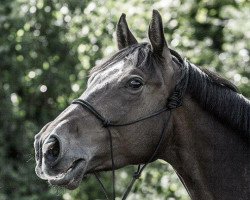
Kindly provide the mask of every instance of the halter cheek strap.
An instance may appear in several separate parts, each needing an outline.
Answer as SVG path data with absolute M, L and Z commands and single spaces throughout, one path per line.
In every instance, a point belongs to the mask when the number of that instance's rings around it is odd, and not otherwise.
M 112 137 L 110 129 L 110 127 L 126 126 L 137 123 L 138 122 L 157 116 L 166 111 L 170 111 L 170 109 L 169 108 L 165 108 L 145 117 L 140 118 L 136 120 L 130 122 L 119 124 L 115 124 L 106 119 L 89 103 L 88 102 L 81 99 L 77 99 L 72 102 L 72 104 L 78 104 L 92 113 L 96 118 L 100 120 L 104 128 L 106 128 L 108 132 L 109 136 L 110 146 L 110 150 L 112 166 L 112 184 L 113 192 L 112 199 L 115 199 L 116 195 L 115 188 L 115 167 L 113 151 L 113 144 Z M 149 159 L 146 163 L 142 165 L 138 165 L 137 171 L 135 172 L 134 173 L 131 181 L 124 193 L 122 199 L 123 200 L 125 200 L 130 192 L 136 180 L 140 177 L 142 172 L 150 162 L 152 162 L 155 158 L 157 154 L 162 142 L 164 138 L 164 132 L 167 124 L 168 124 L 170 118 L 170 114 L 169 112 L 168 118 L 164 123 L 164 124 L 159 140 L 153 153 Z M 100 185 L 106 197 L 106 199 L 110 199 L 108 196 L 107 191 L 105 188 L 98 175 L 98 173 L 94 172 L 94 174 Z
M 81 99 L 77 99 L 73 100 L 72 104 L 76 104 L 80 105 L 85 109 L 92 113 L 98 120 L 100 120 L 104 128 L 106 128 L 109 135 L 110 149 L 112 168 L 112 190 L 113 188 L 112 200 L 115 200 L 116 195 L 115 186 L 115 167 L 113 149 L 113 144 L 112 135 L 109 127 L 118 127 L 131 125 L 141 121 L 147 120 L 148 119 L 159 115 L 167 111 L 169 112 L 167 119 L 164 123 L 159 140 L 153 153 L 146 163 L 142 165 L 138 165 L 137 171 L 133 175 L 132 179 L 128 186 L 123 195 L 122 200 L 126 200 L 126 199 L 132 188 L 136 180 L 140 177 L 142 172 L 150 162 L 151 162 L 155 159 L 159 149 L 163 141 L 164 137 L 164 132 L 169 122 L 171 114 L 171 110 L 177 108 L 181 106 L 184 93 L 185 93 L 188 81 L 188 70 L 189 64 L 185 59 L 183 63 L 179 58 L 173 57 L 173 61 L 178 64 L 181 68 L 182 72 L 179 82 L 176 84 L 175 89 L 171 96 L 168 98 L 168 102 L 166 107 L 156 112 L 145 117 L 142 117 L 133 121 L 123 123 L 119 124 L 113 123 L 107 119 L 102 116 L 90 103 L 86 101 Z M 104 186 L 99 177 L 97 172 L 93 172 L 102 189 L 105 195 L 107 200 L 111 199 L 108 196 L 107 191 Z M 170 52 L 173 54 L 176 52 Z

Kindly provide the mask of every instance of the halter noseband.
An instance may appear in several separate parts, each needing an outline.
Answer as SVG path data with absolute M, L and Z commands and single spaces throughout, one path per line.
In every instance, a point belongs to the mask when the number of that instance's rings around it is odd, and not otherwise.
M 170 119 L 171 114 L 171 110 L 180 107 L 182 104 L 182 99 L 187 87 L 188 79 L 188 67 L 189 63 L 185 60 L 179 59 L 175 54 L 179 55 L 171 49 L 171 53 L 175 56 L 173 56 L 173 61 L 179 65 L 182 69 L 182 73 L 180 79 L 180 81 L 176 84 L 175 89 L 171 96 L 168 99 L 166 107 L 160 110 L 156 111 L 156 112 L 145 117 L 142 117 L 133 121 L 128 122 L 119 124 L 113 123 L 107 119 L 102 116 L 90 103 L 86 101 L 81 99 L 77 99 L 73 100 L 72 104 L 78 104 L 89 111 L 99 120 L 100 120 L 104 128 L 106 128 L 109 135 L 110 147 L 111 160 L 112 166 L 112 184 L 113 192 L 112 199 L 115 200 L 116 195 L 115 188 L 115 166 L 113 152 L 113 144 L 111 132 L 109 127 L 118 127 L 131 125 L 141 121 L 143 121 L 153 117 L 157 116 L 166 111 L 170 111 L 168 117 L 164 124 L 159 140 L 153 153 L 149 159 L 146 163 L 142 165 L 138 165 L 137 171 L 133 175 L 132 179 L 125 192 L 123 195 L 122 200 L 125 200 L 130 192 L 135 181 L 140 177 L 142 172 L 150 162 L 151 162 L 155 159 L 164 137 L 164 131 Z M 105 195 L 107 200 L 111 199 L 108 196 L 107 191 L 104 186 L 99 177 L 97 172 L 93 172 L 102 189 Z

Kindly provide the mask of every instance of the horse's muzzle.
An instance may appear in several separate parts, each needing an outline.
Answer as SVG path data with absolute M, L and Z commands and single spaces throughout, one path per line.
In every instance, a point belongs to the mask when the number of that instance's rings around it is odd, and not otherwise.
M 63 186 L 69 189 L 75 189 L 80 183 L 83 177 L 86 172 L 87 163 L 84 158 L 76 158 L 68 159 L 68 155 L 63 147 L 61 139 L 56 135 L 52 134 L 47 137 L 43 141 L 39 134 L 35 137 L 35 141 L 34 145 L 36 154 L 35 153 L 36 161 L 36 175 L 42 179 L 46 180 L 53 185 Z

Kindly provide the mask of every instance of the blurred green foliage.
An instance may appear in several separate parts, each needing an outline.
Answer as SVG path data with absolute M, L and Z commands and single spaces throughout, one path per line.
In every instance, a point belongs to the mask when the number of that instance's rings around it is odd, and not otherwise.
M 248 0 L 176 0 L 172 1 L 164 0 L 159 1 L 147 0 L 114 1 L 108 0 L 70 0 L 1 0 L 0 5 L 0 143 L 0 200 L 44 200 L 48 199 L 83 200 L 104 198 L 96 181 L 91 177 L 84 181 L 79 188 L 73 191 L 51 187 L 45 182 L 36 177 L 34 170 L 35 166 L 33 144 L 33 137 L 45 123 L 53 119 L 76 97 L 84 91 L 89 69 L 103 58 L 116 51 L 116 44 L 114 35 L 116 23 L 122 12 L 126 13 L 129 25 L 141 42 L 147 37 L 147 31 L 152 9 L 157 9 L 161 12 L 165 26 L 165 34 L 170 46 L 197 65 L 216 71 L 236 84 L 244 95 L 250 97 L 250 54 L 250 18 L 249 14 L 250 4 Z M 155 199 L 182 200 L 189 199 L 188 195 L 170 166 L 161 161 L 151 164 L 133 190 L 130 199 Z M 119 170 L 117 185 L 118 192 L 122 193 L 123 189 L 128 182 L 134 168 L 130 167 L 126 170 Z M 103 175 L 105 184 L 110 186 L 110 177 L 107 173 Z

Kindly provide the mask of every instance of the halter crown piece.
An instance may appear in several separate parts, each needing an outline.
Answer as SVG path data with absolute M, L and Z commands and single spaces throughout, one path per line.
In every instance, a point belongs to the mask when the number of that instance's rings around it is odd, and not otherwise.
M 189 63 L 186 59 L 182 60 L 180 56 L 175 51 L 171 50 L 173 57 L 173 61 L 179 65 L 181 69 L 181 76 L 179 81 L 178 81 L 172 94 L 168 99 L 166 107 L 160 110 L 156 111 L 156 112 L 145 117 L 142 117 L 133 121 L 123 123 L 119 124 L 113 123 L 107 119 L 102 116 L 90 103 L 86 101 L 81 99 L 77 99 L 73 100 L 72 104 L 79 104 L 85 109 L 92 113 L 98 120 L 100 120 L 103 126 L 107 131 L 109 135 L 110 147 L 111 160 L 112 166 L 112 187 L 113 191 L 112 198 L 108 197 L 107 191 L 104 186 L 99 177 L 97 172 L 93 172 L 102 189 L 107 200 L 115 200 L 116 196 L 115 183 L 115 166 L 113 152 L 113 146 L 112 135 L 110 129 L 112 127 L 127 126 L 157 116 L 166 111 L 170 111 L 168 117 L 164 124 L 159 140 L 153 153 L 147 162 L 141 165 L 138 165 L 137 171 L 133 173 L 132 179 L 124 193 L 121 200 L 126 200 L 136 180 L 140 177 L 142 172 L 150 162 L 154 160 L 162 143 L 164 136 L 164 131 L 169 121 L 171 114 L 171 110 L 180 107 L 182 104 L 182 100 L 186 90 L 188 82 L 188 75 Z

